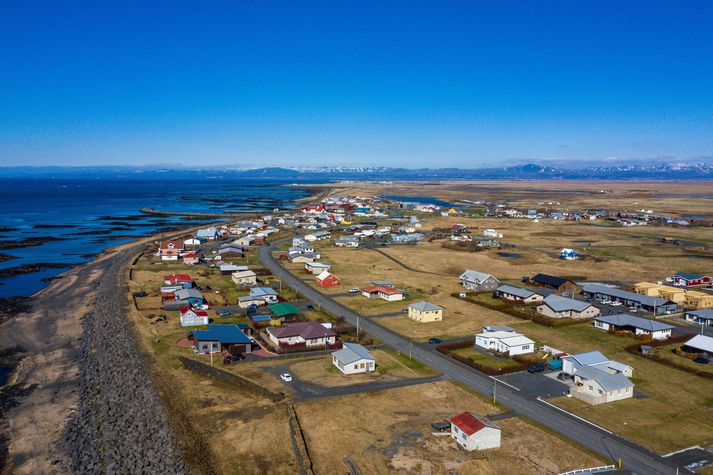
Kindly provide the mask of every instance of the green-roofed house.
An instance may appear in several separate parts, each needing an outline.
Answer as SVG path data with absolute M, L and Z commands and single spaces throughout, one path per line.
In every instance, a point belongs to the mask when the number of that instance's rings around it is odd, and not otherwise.
M 443 308 L 425 301 L 422 301 L 409 305 L 408 310 L 408 317 L 418 322 L 429 322 L 442 321 L 443 315 Z
M 284 322 L 294 320 L 295 316 L 300 313 L 300 309 L 293 305 L 288 303 L 279 303 L 268 305 L 268 309 L 274 314 L 274 316 Z

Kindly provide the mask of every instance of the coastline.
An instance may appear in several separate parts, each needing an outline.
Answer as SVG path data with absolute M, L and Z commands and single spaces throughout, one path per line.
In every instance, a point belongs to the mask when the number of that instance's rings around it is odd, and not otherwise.
M 209 225 L 223 224 L 253 217 L 258 213 L 226 217 L 216 222 L 204 222 L 196 226 L 161 232 L 109 247 L 89 261 L 75 266 L 60 274 L 43 288 L 26 298 L 31 310 L 7 318 L 0 323 L 0 351 L 21 347 L 21 356 L 8 376 L 7 384 L 0 388 L 0 396 L 5 402 L 0 409 L 0 473 L 65 473 L 73 465 L 65 450 L 65 437 L 70 419 L 78 408 L 80 396 L 80 375 L 83 369 L 79 359 L 81 343 L 85 336 L 86 318 L 95 307 L 98 287 L 111 269 L 118 269 L 121 274 L 129 261 L 151 242 L 185 235 Z M 152 369 L 145 361 L 143 350 L 137 346 L 136 350 L 155 389 Z M 294 201 L 293 209 L 298 207 L 299 203 L 319 199 L 314 194 Z M 133 328 L 128 315 L 124 313 L 127 325 Z

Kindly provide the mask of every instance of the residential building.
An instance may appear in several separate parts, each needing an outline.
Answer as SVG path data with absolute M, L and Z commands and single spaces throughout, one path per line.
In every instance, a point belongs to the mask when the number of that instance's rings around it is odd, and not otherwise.
M 499 448 L 501 443 L 501 428 L 484 417 L 468 412 L 464 412 L 450 419 L 451 427 L 451 437 L 456 440 L 461 447 L 469 451 Z
M 482 348 L 511 356 L 522 354 L 532 353 L 536 350 L 534 341 L 516 332 L 506 331 L 491 331 L 475 335 L 475 345 Z
M 563 260 L 574 260 L 579 259 L 580 256 L 578 252 L 573 249 L 568 248 L 564 248 L 560 251 L 560 255 L 559 258 Z
M 535 285 L 554 289 L 558 291 L 572 291 L 577 288 L 577 284 L 570 280 L 565 278 L 539 273 L 530 279 L 530 282 Z
M 226 354 L 240 354 L 252 352 L 252 341 L 236 324 L 209 324 L 207 330 L 195 330 L 191 331 L 188 337 L 191 341 L 199 354 L 219 353 Z
M 185 248 L 183 241 L 179 240 L 173 240 L 169 241 L 164 241 L 160 242 L 159 247 L 159 253 L 161 260 L 166 261 L 173 261 L 177 260 Z
M 573 378 L 574 384 L 570 389 L 570 395 L 593 405 L 607 403 L 632 397 L 634 384 L 623 374 L 619 373 L 610 374 L 609 372 L 603 371 L 594 367 L 584 366 L 575 373 Z
M 234 283 L 238 285 L 256 285 L 257 279 L 255 272 L 251 270 L 245 270 L 243 271 L 234 272 L 231 274 L 231 278 Z
M 351 374 L 373 372 L 376 368 L 376 361 L 372 354 L 365 348 L 361 345 L 354 343 L 344 343 L 342 349 L 335 351 L 332 355 L 332 362 L 342 373 L 347 375 Z
M 713 283 L 712 277 L 705 275 L 681 272 L 677 272 L 672 278 L 673 284 L 677 286 L 685 287 L 704 286 L 711 286 Z
M 713 357 L 713 338 L 708 336 L 699 334 L 695 336 L 682 345 L 682 350 L 688 353 L 700 354 L 704 354 L 709 358 Z
M 685 320 L 691 322 L 702 325 L 713 326 L 713 309 L 702 309 L 704 310 L 699 310 L 685 311 L 684 316 Z
M 235 272 L 240 272 L 248 270 L 248 266 L 231 264 L 227 263 L 219 264 L 219 269 L 222 275 L 229 275 Z
M 321 347 L 336 344 L 336 334 L 318 322 L 308 321 L 277 327 L 268 327 L 266 330 L 267 336 L 272 343 L 279 348 L 298 347 L 308 348 Z
M 190 288 L 188 289 L 181 289 L 174 292 L 175 301 L 192 307 L 197 306 L 203 305 L 207 302 L 204 297 L 200 291 L 195 288 Z
M 708 309 L 713 308 L 713 294 L 698 291 L 690 290 L 685 293 L 685 297 L 684 306 L 689 309 Z
M 317 284 L 321 287 L 334 287 L 340 285 L 340 279 L 335 275 L 325 270 L 317 276 L 316 276 L 315 280 Z
M 250 289 L 249 294 L 250 297 L 260 298 L 269 304 L 278 302 L 278 293 L 273 288 L 269 287 L 255 287 Z
M 327 231 L 318 231 L 313 233 L 305 235 L 303 239 L 308 242 L 320 241 L 328 239 L 331 237 L 331 233 Z
M 683 289 L 676 287 L 659 284 L 648 282 L 640 282 L 634 285 L 634 292 L 638 294 L 653 297 L 659 297 L 673 302 L 679 304 L 684 304 L 686 291 Z
M 220 235 L 218 231 L 215 227 L 211 227 L 198 230 L 196 234 L 196 238 L 200 240 L 214 240 L 219 239 Z
M 573 375 L 583 367 L 592 367 L 611 374 L 615 374 L 620 373 L 631 378 L 634 369 L 627 365 L 610 359 L 598 351 L 591 351 L 576 354 L 561 356 L 563 372 Z
M 175 286 L 183 288 L 190 288 L 194 287 L 194 282 L 191 276 L 187 274 L 177 274 L 172 274 L 164 276 L 164 284 L 166 285 Z
M 641 295 L 634 292 L 625 291 L 615 287 L 611 287 L 599 284 L 584 284 L 581 293 L 586 297 L 599 300 L 613 302 L 620 302 L 629 307 L 639 308 L 646 311 L 658 314 L 671 313 L 677 311 L 677 305 L 669 300 L 658 297 L 652 297 L 645 295 Z
M 323 262 L 305 262 L 304 268 L 307 273 L 314 274 L 319 274 L 323 272 L 323 271 L 327 271 L 331 268 L 331 264 Z
M 629 314 L 615 314 L 617 315 L 598 316 L 594 318 L 594 327 L 606 331 L 622 331 L 634 333 L 636 335 L 646 335 L 655 340 L 664 340 L 670 337 L 674 326 L 647 318 Z
M 403 300 L 405 296 L 404 292 L 398 289 L 393 288 L 384 286 L 372 286 L 361 289 L 362 295 L 368 298 L 380 298 L 387 301 L 396 301 Z
M 500 281 L 490 274 L 468 269 L 459 277 L 462 288 L 475 291 L 493 291 L 500 285 Z
M 300 309 L 293 305 L 289 303 L 281 302 L 283 303 L 279 303 L 268 305 L 268 309 L 275 317 L 283 322 L 288 321 L 294 320 L 294 317 L 300 313 Z
M 495 297 L 507 300 L 526 303 L 529 304 L 541 302 L 544 300 L 545 296 L 543 292 L 538 292 L 534 290 L 504 284 L 500 286 L 495 290 L 494 295 Z
M 572 318 L 576 319 L 597 317 L 601 311 L 596 307 L 587 302 L 564 297 L 557 295 L 550 295 L 544 299 L 542 305 L 537 306 L 537 312 L 542 315 L 552 318 Z
M 188 306 L 184 306 L 180 311 L 180 322 L 182 327 L 194 326 L 209 325 L 209 314 L 205 311 L 197 311 Z
M 421 323 L 427 322 L 442 321 L 443 317 L 443 308 L 425 301 L 422 301 L 409 305 L 408 310 L 408 315 L 411 319 Z

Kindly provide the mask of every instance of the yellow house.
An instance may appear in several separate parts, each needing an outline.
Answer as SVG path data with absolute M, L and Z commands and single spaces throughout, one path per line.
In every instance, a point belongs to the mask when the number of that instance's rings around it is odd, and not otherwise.
M 678 304 L 684 303 L 686 291 L 684 289 L 648 282 L 641 282 L 634 285 L 634 292 L 639 294 L 654 297 L 658 297 L 666 299 Z
M 408 306 L 408 317 L 418 322 L 429 322 L 442 321 L 443 315 L 443 311 L 442 307 L 423 301 L 412 304 Z
M 685 293 L 685 301 L 684 306 L 689 309 L 702 309 L 713 308 L 713 295 L 706 293 L 698 291 L 689 291 Z

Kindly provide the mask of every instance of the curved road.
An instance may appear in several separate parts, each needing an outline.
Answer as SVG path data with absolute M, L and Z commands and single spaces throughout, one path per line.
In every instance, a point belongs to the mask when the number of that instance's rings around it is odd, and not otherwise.
M 671 474 L 678 473 L 675 467 L 656 453 L 629 441 L 587 421 L 553 407 L 544 402 L 524 397 L 514 390 L 500 383 L 497 388 L 497 398 L 498 402 L 518 414 L 529 418 L 544 426 L 613 461 L 621 459 L 624 468 L 639 474 Z M 259 250 L 260 260 L 272 273 L 282 279 L 283 283 L 298 291 L 308 299 L 336 317 L 342 317 L 351 324 L 360 327 L 389 346 L 403 353 L 407 353 L 412 350 L 413 357 L 439 371 L 445 375 L 488 397 L 492 396 L 493 379 L 437 352 L 433 349 L 411 344 L 409 339 L 386 328 L 374 321 L 358 314 L 337 302 L 330 297 L 319 292 L 281 266 L 271 253 L 274 246 L 292 239 L 291 237 L 273 241 L 271 246 L 262 246 Z M 691 473 L 681 468 L 679 473 Z

